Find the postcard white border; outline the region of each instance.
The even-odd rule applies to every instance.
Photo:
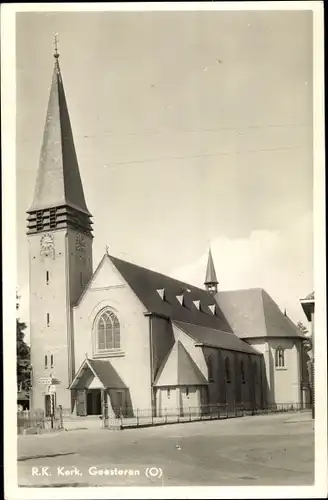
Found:
[[[42,499],[77,498],[256,498],[306,498],[325,497],[327,490],[327,396],[326,392],[327,346],[326,304],[325,215],[325,159],[324,136],[324,48],[323,3],[318,1],[310,2],[262,2],[136,3],[49,3],[1,4],[1,45],[2,141],[3,251],[3,354],[5,379],[4,388],[4,404],[5,494],[8,499]],[[16,314],[16,188],[15,129],[16,125],[15,46],[15,12],[84,11],[145,11],[193,11],[280,10],[309,10],[313,12],[314,56],[314,223],[314,274],[316,309],[316,342],[315,346],[316,366],[315,477],[315,486],[297,487],[262,487],[258,486],[238,487],[125,487],[113,488],[107,487],[69,488],[17,488],[16,418],[16,389],[15,372],[16,348],[14,338]]]

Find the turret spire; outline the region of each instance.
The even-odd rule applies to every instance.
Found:
[[[58,47],[58,33],[55,33],[54,36],[54,58],[57,59],[59,58]]]
[[[29,212],[29,232],[36,230],[36,220],[39,220],[39,228],[47,229],[46,225],[49,220],[49,209],[58,214],[57,220],[61,228],[64,223],[78,225],[80,229],[87,231],[91,230],[90,214],[86,205],[73,136],[59,63],[58,40],[58,35],[54,34],[54,55],[55,61],[46,117],[38,172],[33,202]]]
[[[217,288],[218,282],[216,274],[212,255],[211,248],[209,248],[208,260],[207,265],[205,280],[204,284],[207,291],[208,291],[213,295],[217,293]]]

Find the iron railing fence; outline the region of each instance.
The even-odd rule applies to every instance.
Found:
[[[108,408],[103,408],[103,413],[100,417],[99,428],[116,429],[156,425],[193,421],[220,419],[233,418],[254,415],[267,414],[305,410],[309,410],[312,408],[311,404],[302,404],[298,403],[284,404],[280,404],[276,403],[262,407],[246,405],[242,403],[236,403],[230,405],[224,404],[204,405],[202,407],[166,408],[157,409],[153,408],[135,408],[131,406],[126,406],[115,409],[115,415],[108,415]],[[55,431],[64,429],[65,423],[72,419],[72,414],[70,410],[59,407],[54,410],[53,416],[47,416],[43,410],[24,410],[17,413],[17,426],[18,434],[30,433],[39,433]],[[75,416],[76,421],[80,418]]]
[[[39,410],[25,410],[17,412],[17,430],[18,434],[30,433],[40,433],[42,432],[59,430],[63,429],[63,417],[61,408],[55,408],[53,415],[46,415],[45,411]]]
[[[112,429],[121,429],[129,427],[134,427],[154,425],[164,425],[170,423],[186,422],[190,421],[219,419],[240,417],[254,415],[278,413],[304,410],[311,409],[311,404],[292,403],[288,404],[284,403],[279,404],[277,403],[263,406],[263,407],[247,405],[240,403],[236,403],[232,405],[223,404],[209,405],[204,405],[201,407],[169,408],[156,409],[154,408],[142,409],[125,406],[116,410],[114,415],[108,415],[105,413],[102,417],[102,427]]]

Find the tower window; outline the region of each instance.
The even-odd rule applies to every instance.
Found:
[[[275,355],[275,364],[276,368],[281,368],[285,367],[285,352],[283,348],[279,346],[276,350]]]
[[[52,208],[51,210],[50,208],[50,228],[55,228],[56,226],[56,208]]]
[[[50,315],[51,314],[47,313],[47,328],[50,324]]]
[[[45,356],[45,369],[49,368],[48,367],[48,358],[46,354]]]
[[[46,271],[46,283],[48,286],[49,282],[49,271]]]
[[[118,319],[112,311],[107,310],[102,313],[97,322],[97,351],[105,351],[113,349],[120,349],[120,324]]]
[[[50,357],[51,368],[53,368],[54,364],[54,357],[52,353]]]
[[[43,211],[38,211],[36,214],[36,220],[37,230],[39,231],[43,230],[44,225],[43,216]]]
[[[186,397],[189,398],[189,389],[190,388],[186,387]]]
[[[167,398],[170,399],[170,388],[168,388],[167,391]]]

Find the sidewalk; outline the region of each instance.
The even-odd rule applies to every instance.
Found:
[[[286,417],[284,423],[298,423],[313,422],[311,410],[304,410],[299,412],[295,412],[295,413],[290,415],[286,415]]]

